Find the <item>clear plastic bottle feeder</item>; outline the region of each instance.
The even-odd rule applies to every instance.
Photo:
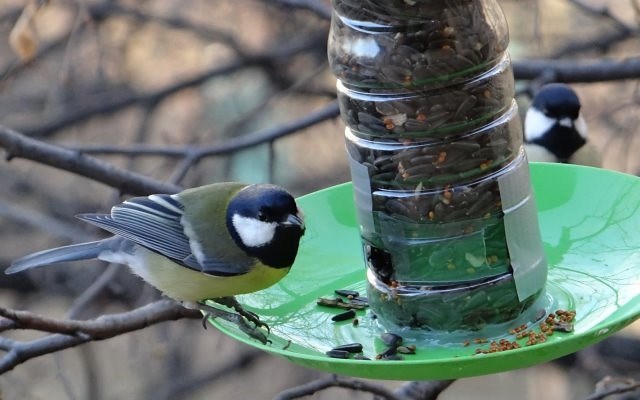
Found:
[[[514,100],[514,81],[507,49],[508,29],[496,0],[334,0],[328,53],[331,67],[338,80],[338,96],[343,120],[347,126],[345,135],[366,266],[370,305],[383,324],[433,330],[476,330],[518,318],[543,294],[547,275],[526,157],[522,149],[521,123]]]

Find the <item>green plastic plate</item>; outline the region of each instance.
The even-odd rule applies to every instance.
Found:
[[[334,373],[367,378],[403,380],[447,379],[487,374],[535,365],[571,353],[598,342],[634,321],[640,314],[640,179],[633,176],[601,169],[568,165],[532,163],[531,170],[545,252],[550,266],[546,298],[547,310],[570,309],[577,311],[574,331],[570,333],[555,333],[543,343],[491,354],[474,354],[477,347],[486,349],[488,344],[466,344],[458,337],[442,335],[438,338],[414,340],[417,350],[415,355],[405,355],[402,361],[385,361],[372,359],[385,348],[379,337],[384,330],[368,311],[358,311],[359,326],[355,326],[349,321],[334,323],[331,319],[339,310],[316,306],[317,297],[333,297],[334,289],[356,289],[364,293],[364,263],[354,211],[351,184],[342,184],[301,197],[298,201],[306,216],[307,231],[294,267],[280,283],[266,290],[237,297],[240,302],[259,315],[271,327],[270,344],[262,345],[225,321],[212,320],[212,324],[225,333],[247,344],[284,357],[297,364]],[[370,360],[338,359],[330,358],[324,353],[337,345],[360,342]],[[504,334],[489,339],[510,338],[505,327]]]

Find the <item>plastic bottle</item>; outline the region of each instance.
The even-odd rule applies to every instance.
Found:
[[[367,271],[368,291],[371,307],[384,324],[434,330],[477,330],[489,323],[500,323],[517,318],[543,294],[547,273],[526,157],[522,148],[522,130],[514,98],[514,81],[508,52],[508,25],[496,0],[333,0],[333,12],[328,51],[331,68],[336,77],[341,114],[347,126],[345,136]]]

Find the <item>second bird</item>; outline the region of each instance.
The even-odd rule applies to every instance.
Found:
[[[525,138],[525,150],[530,161],[558,162],[600,167],[602,163],[599,153],[592,144],[588,142],[587,126],[581,114],[581,106],[580,101],[575,91],[565,84],[556,83],[543,86],[535,96],[531,106],[526,114],[524,130]]]

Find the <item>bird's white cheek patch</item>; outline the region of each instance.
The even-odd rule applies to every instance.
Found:
[[[525,139],[528,141],[532,141],[539,138],[553,126],[557,121],[546,116],[540,111],[534,108],[530,108],[527,113],[525,119]]]
[[[244,245],[248,247],[260,247],[265,245],[272,241],[274,237],[277,223],[269,223],[252,218],[241,216],[237,214],[232,217],[232,223]]]

